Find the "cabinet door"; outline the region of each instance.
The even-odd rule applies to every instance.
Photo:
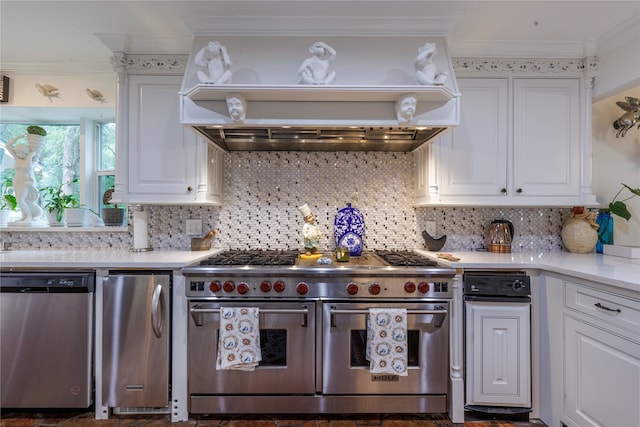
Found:
[[[530,303],[465,301],[466,326],[465,331],[466,357],[466,403],[471,405],[531,407]]]
[[[179,95],[181,76],[139,76],[135,75],[130,77],[129,108],[128,175],[128,199],[132,202],[157,202],[161,203],[191,201],[195,200],[196,179],[198,175],[196,149],[197,139],[196,135],[181,125],[179,119]]]
[[[440,141],[441,189],[441,196],[506,196],[507,181],[508,109],[508,79],[481,79],[463,78],[458,80],[461,93],[461,124],[442,137]]]
[[[566,423],[571,426],[601,426],[636,427],[640,425],[640,343],[629,340],[571,317],[565,316],[564,328],[565,332],[565,409]]]
[[[514,93],[513,120],[513,185],[509,192],[517,197],[564,196],[580,196],[580,88],[578,79],[514,79],[513,86]]]

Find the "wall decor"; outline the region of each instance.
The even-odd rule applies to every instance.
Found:
[[[8,76],[7,76],[2,75],[0,79],[0,103],[7,103],[9,99],[10,80]]]

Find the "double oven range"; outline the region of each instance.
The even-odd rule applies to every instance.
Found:
[[[316,260],[300,259],[298,251],[254,250],[224,251],[198,264],[184,268],[190,317],[188,325],[188,379],[189,413],[441,413],[447,411],[449,378],[449,316],[455,270],[438,266],[435,262],[409,251],[382,251],[366,252],[345,262],[318,264]],[[386,308],[407,309],[408,376],[371,374],[366,356],[366,327],[369,308]],[[262,361],[253,371],[215,370],[221,307],[258,307],[260,315],[259,320]]]

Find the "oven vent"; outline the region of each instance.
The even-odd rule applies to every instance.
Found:
[[[347,151],[351,150],[368,151],[411,151],[445,131],[445,127],[426,127],[422,128],[396,127],[311,128],[307,127],[268,128],[248,127],[225,127],[195,126],[194,128],[206,138],[227,151],[272,151],[276,150],[295,151]]]

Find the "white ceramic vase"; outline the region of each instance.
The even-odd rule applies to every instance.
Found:
[[[68,227],[80,227],[84,225],[86,212],[84,208],[66,208],[63,214],[64,219]]]

